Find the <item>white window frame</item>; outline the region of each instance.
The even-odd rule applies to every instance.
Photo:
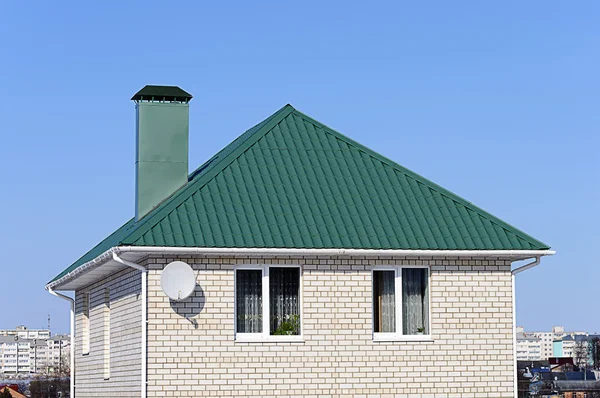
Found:
[[[293,264],[247,264],[234,267],[234,338],[236,342],[244,343],[251,342],[304,342],[303,334],[304,330],[303,301],[303,269],[301,265]],[[270,288],[269,277],[269,268],[299,268],[299,302],[300,324],[300,334],[287,336],[275,335],[270,335],[270,299],[269,292]],[[237,333],[237,270],[261,270],[262,274],[262,332],[258,333]]]
[[[372,318],[372,339],[376,342],[405,341],[434,341],[431,332],[432,327],[431,316],[431,270],[429,265],[384,265],[371,267],[371,282],[372,300],[374,296],[374,278],[373,276],[375,271],[394,271],[395,275],[395,290],[394,288],[396,313],[395,312],[396,322],[396,332],[392,333],[379,332],[375,332],[375,318],[373,308],[375,303],[372,302],[371,310]],[[404,335],[402,332],[403,328],[402,285],[402,268],[412,269],[416,268],[427,269],[428,293],[428,323],[429,327],[428,334],[418,335]]]

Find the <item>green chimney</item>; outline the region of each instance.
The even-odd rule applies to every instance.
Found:
[[[178,87],[170,86],[155,86],[147,85],[132,97],[136,104],[136,220],[141,219],[153,209],[188,182],[188,147],[189,125],[189,102],[193,96]]]

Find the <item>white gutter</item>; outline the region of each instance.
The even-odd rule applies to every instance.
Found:
[[[511,272],[513,276],[519,273],[527,270],[536,266],[540,264],[540,261],[541,257],[539,256],[537,256],[535,261],[532,262],[528,264],[522,266],[515,269]],[[551,253],[554,254],[555,252]]]
[[[141,346],[141,398],[147,398],[147,321],[147,269],[140,265],[120,258],[114,251],[112,254],[112,259],[124,265],[135,269],[141,271],[141,296],[142,312]]]
[[[537,256],[533,262],[526,264],[511,271],[512,285],[512,302],[513,324],[513,353],[514,369],[513,373],[514,381],[513,380],[514,388],[514,397],[518,398],[518,386],[517,367],[516,326],[516,296],[515,275],[521,272],[525,271],[534,267],[540,264],[541,257]]]
[[[514,256],[535,257],[554,254],[554,251],[546,250],[407,250],[401,249],[397,250],[393,249],[302,249],[280,248],[215,248],[193,247],[173,247],[151,246],[121,246],[113,248],[121,252],[137,252],[181,254],[216,254],[255,255],[259,254],[264,255],[351,255],[374,256],[388,255],[403,256],[472,256],[476,257],[489,256]]]
[[[301,249],[279,248],[220,248],[186,247],[138,246],[115,246],[88,262],[83,264],[59,279],[48,284],[47,286],[56,287],[74,278],[78,275],[98,266],[113,258],[113,254],[133,252],[150,254],[157,253],[178,255],[179,254],[198,254],[231,255],[235,256],[246,255],[280,256],[295,255],[312,255],[333,256],[337,255],[360,256],[399,256],[403,257],[426,256],[433,256],[454,257],[458,256],[475,257],[498,257],[525,258],[538,257],[556,254],[551,250],[407,250],[401,249],[397,250],[391,249]]]
[[[66,300],[70,302],[70,397],[75,398],[75,315],[74,317],[75,309],[75,302],[73,298],[67,296],[60,293],[55,292],[50,286],[47,289],[49,293],[59,298]]]

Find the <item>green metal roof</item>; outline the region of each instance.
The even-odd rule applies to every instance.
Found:
[[[286,105],[277,112],[236,139],[190,175],[188,184],[139,221],[129,221],[58,276],[54,281],[115,245],[195,247],[407,249],[447,250],[546,250],[550,247],[441,187]]]

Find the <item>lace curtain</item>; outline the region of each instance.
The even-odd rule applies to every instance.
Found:
[[[295,335],[300,334],[299,289],[299,268],[283,268],[271,267],[269,270],[269,275],[270,317],[270,334]]]
[[[403,334],[408,335],[420,333],[429,334],[428,293],[428,270],[423,268],[402,268],[402,292],[403,314]]]
[[[396,318],[395,314],[396,310],[395,305],[395,271],[374,271],[373,275],[374,279],[375,326],[375,332],[392,333],[396,331]]]
[[[262,270],[238,270],[236,278],[236,287],[237,301],[236,305],[237,315],[237,333],[258,333],[262,332]]]

